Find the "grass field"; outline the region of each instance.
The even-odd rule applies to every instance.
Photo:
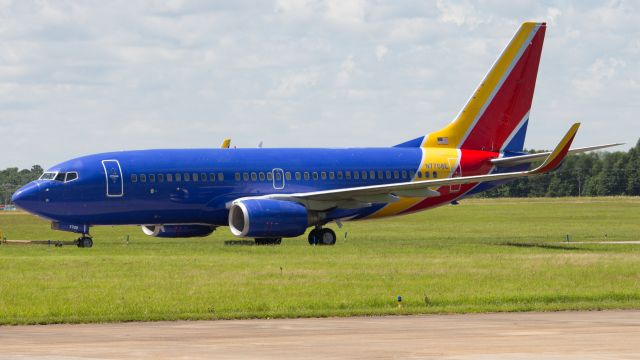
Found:
[[[640,198],[592,198],[546,199],[465,200],[459,206],[448,206],[409,216],[369,222],[348,223],[339,232],[339,243],[332,247],[311,247],[305,238],[285,239],[281,246],[225,246],[224,241],[233,239],[227,228],[221,228],[208,238],[182,239],[158,239],[144,236],[139,227],[103,227],[93,229],[95,244],[90,250],[68,246],[60,248],[39,245],[0,245],[0,324],[14,324],[268,317],[290,317],[548,310],[640,308],[640,245],[572,244],[577,241],[640,240]],[[73,234],[50,231],[48,223],[23,213],[0,214],[0,228],[8,239],[74,239]],[[398,295],[403,297],[402,309],[395,302]],[[348,240],[342,241],[345,228],[348,232]],[[124,240],[127,233],[131,238],[127,245]]]

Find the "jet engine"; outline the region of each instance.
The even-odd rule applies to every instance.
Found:
[[[270,238],[291,237],[303,235],[309,225],[309,219],[307,210],[303,205],[294,202],[268,199],[245,199],[233,202],[229,212],[229,226],[232,233],[238,237]]]
[[[211,225],[143,225],[142,230],[144,234],[155,237],[168,238],[202,237],[207,236],[213,232],[216,227]]]

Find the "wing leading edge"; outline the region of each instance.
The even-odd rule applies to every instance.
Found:
[[[297,202],[302,204],[310,210],[323,211],[335,208],[341,208],[348,209],[369,206],[373,203],[389,203],[397,201],[402,197],[425,197],[440,196],[439,192],[433,189],[443,186],[478,183],[490,181],[505,180],[541,174],[551,171],[558,167],[566,155],[579,127],[580,123],[575,123],[566,134],[561,141],[540,166],[532,170],[497,174],[480,175],[431,180],[386,184],[300,193],[284,194],[270,194],[251,198],[273,199]],[[234,201],[240,201],[247,198],[242,198]]]

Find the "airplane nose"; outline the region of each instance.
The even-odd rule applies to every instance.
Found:
[[[27,211],[31,209],[39,200],[39,185],[36,183],[29,183],[21,188],[12,195],[11,201],[17,206]]]

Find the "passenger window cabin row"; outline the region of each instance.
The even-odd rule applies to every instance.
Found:
[[[405,170],[388,170],[384,171],[380,170],[375,171],[371,170],[352,171],[348,171],[292,172],[235,172],[234,177],[235,181],[253,182],[260,181],[273,181],[274,175],[276,181],[281,181],[283,174],[286,181],[291,181],[294,177],[296,181],[343,180],[365,180],[369,179],[374,180],[409,180],[414,176],[418,179],[423,179],[438,178],[437,172],[421,171],[416,172]],[[131,174],[131,183],[139,182],[144,183],[149,182],[153,183],[174,182],[221,182],[225,179],[223,172],[214,173],[210,173],[184,172],[186,173]]]

